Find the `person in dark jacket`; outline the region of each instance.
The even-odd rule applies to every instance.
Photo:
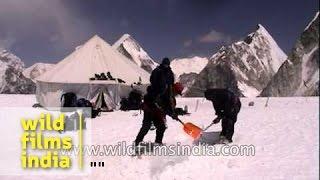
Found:
[[[144,102],[142,106],[144,113],[143,121],[142,126],[135,140],[136,147],[141,142],[142,142],[144,137],[148,132],[153,124],[156,128],[156,136],[155,143],[162,144],[162,140],[166,129],[166,115],[170,116],[174,119],[178,119],[178,118],[174,111],[175,105],[175,95],[182,93],[183,87],[180,83],[174,84],[174,75],[170,67],[170,61],[168,58],[164,58],[162,62],[151,74],[150,81],[151,85],[147,89],[147,93],[144,97]]]
[[[171,69],[170,65],[170,61],[169,58],[163,58],[162,63],[156,68],[152,71],[150,78],[150,82],[152,90],[152,94],[153,92],[155,96],[159,96],[163,95],[168,91],[166,90],[172,88],[172,87],[174,83],[174,74]]]
[[[234,126],[237,120],[237,116],[239,112],[241,107],[241,103],[239,97],[230,91],[226,89],[209,89],[205,91],[205,97],[206,99],[211,101],[215,110],[217,117],[213,122],[218,124],[222,119],[222,131],[220,134],[220,142],[223,143],[231,143],[234,132]]]
[[[164,133],[166,128],[165,119],[165,114],[157,102],[156,98],[153,94],[151,87],[150,85],[147,89],[147,93],[144,97],[144,101],[142,105],[143,115],[143,119],[142,126],[135,140],[135,145],[137,146],[143,141],[144,137],[148,132],[152,125],[154,125],[156,129],[156,134],[155,143],[163,144],[162,143],[162,141]]]
[[[162,141],[166,128],[166,115],[168,115],[173,119],[177,120],[178,118],[177,116],[172,109],[174,109],[176,105],[176,103],[175,96],[179,94],[181,95],[183,90],[183,86],[179,83],[175,83],[173,87],[173,95],[171,98],[170,102],[163,102],[167,100],[163,99],[158,99],[153,96],[152,97],[153,92],[151,92],[151,86],[149,86],[147,90],[147,94],[144,97],[144,102],[142,106],[142,107],[144,114],[142,126],[135,140],[135,145],[138,146],[140,142],[142,142],[144,138],[144,137],[148,132],[152,124],[153,123],[156,128],[156,134],[155,143],[160,144],[164,143]],[[166,107],[166,106],[170,106],[171,107]]]
[[[152,71],[150,78],[150,96],[154,96],[155,99],[161,99],[161,105],[164,111],[167,111],[167,113],[171,113],[172,110],[171,107],[172,102],[169,101],[172,100],[172,87],[174,83],[174,74],[171,69],[170,65],[170,61],[169,58],[165,57],[162,61],[160,65]],[[153,123],[151,123],[151,130],[152,130],[156,129]]]

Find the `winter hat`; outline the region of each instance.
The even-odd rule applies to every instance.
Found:
[[[160,64],[164,65],[168,65],[169,66],[170,65],[170,61],[168,57],[166,57],[162,59],[162,63]]]

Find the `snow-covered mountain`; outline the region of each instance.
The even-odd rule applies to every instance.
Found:
[[[199,74],[202,70],[207,64],[208,63],[208,59],[206,57],[202,57],[194,56],[196,57],[188,58],[178,58],[171,61],[170,65],[177,79],[179,79],[180,76],[184,74],[195,73]]]
[[[234,43],[226,47],[222,47],[218,52],[211,57],[208,64],[201,72],[193,84],[186,93],[186,96],[203,96],[203,91],[208,88],[227,88],[242,96],[249,97],[258,96],[277,71],[281,65],[287,58],[286,54],[282,51],[273,38],[263,26],[259,24],[255,32],[251,33],[243,40]]]
[[[156,68],[158,64],[150,57],[147,53],[139,44],[133,37],[128,34],[124,34],[119,40],[114,43],[112,47],[116,49],[122,54],[134,62],[139,66],[149,72],[150,72],[155,68]]]
[[[24,63],[21,61],[22,60],[13,54],[5,50],[0,50],[0,93],[13,94],[27,94],[34,93],[35,91],[35,84],[29,79],[25,77],[22,73],[24,69]]]
[[[314,18],[307,26],[301,35],[298,39],[294,47],[287,60],[283,64],[280,68],[276,75],[275,75],[261,94],[261,96],[306,96],[319,95],[319,11]]]
[[[28,78],[35,82],[35,78],[36,78],[44,73],[54,67],[54,64],[44,63],[36,63],[31,66],[27,68],[23,71],[23,75]]]
[[[188,58],[178,58],[173,60],[170,65],[175,75],[175,79],[183,84],[185,88],[186,91],[187,89],[187,88],[191,87],[194,82],[196,78],[203,69],[208,63],[208,58],[195,56],[196,57]]]

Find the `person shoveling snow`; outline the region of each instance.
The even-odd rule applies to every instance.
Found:
[[[170,61],[168,58],[164,58],[160,66],[157,67],[152,73],[150,79],[151,85],[147,89],[147,93],[144,97],[144,101],[142,107],[144,114],[142,126],[134,142],[135,146],[137,146],[143,141],[144,137],[148,132],[152,124],[153,123],[156,128],[156,134],[155,143],[162,144],[162,140],[166,129],[166,115],[170,116],[177,121],[178,117],[174,111],[176,104],[175,96],[182,93],[184,87],[179,83],[174,84],[174,76],[172,71],[170,67]]]
[[[218,117],[213,120],[213,124],[219,123],[221,119],[222,121],[222,131],[220,134],[220,143],[224,143],[225,144],[233,142],[232,139],[234,132],[234,126],[237,120],[237,116],[239,112],[241,107],[241,103],[239,97],[230,91],[226,89],[209,89],[205,91],[205,98],[210,101],[211,101],[215,110],[217,116]]]

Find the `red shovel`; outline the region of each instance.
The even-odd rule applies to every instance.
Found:
[[[185,123],[183,122],[179,119],[176,120],[178,121],[183,125],[183,129],[185,133],[186,133],[190,136],[195,139],[199,138],[202,132],[202,129],[192,123],[189,122]]]

